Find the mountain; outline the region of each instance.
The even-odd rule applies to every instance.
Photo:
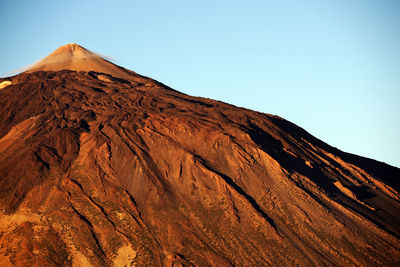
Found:
[[[400,169],[374,160],[343,152],[317,139],[301,128],[279,117],[233,106],[219,101],[185,95],[156,81],[119,67],[74,43],[60,48],[26,72],[10,77],[0,79],[0,224],[0,266],[268,266],[272,265],[331,266],[345,265],[368,266],[394,266],[400,264]]]

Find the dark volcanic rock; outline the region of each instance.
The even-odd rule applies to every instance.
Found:
[[[91,71],[62,70],[52,71],[32,71],[2,80],[13,82],[0,90],[0,265],[31,266],[90,266],[121,266],[135,262],[138,266],[193,266],[334,265],[398,265],[400,261],[400,234],[399,169],[377,161],[345,153],[322,142],[295,125],[281,118],[237,107],[213,100],[188,96],[173,90],[151,79],[132,73],[125,77],[104,73],[96,68]]]

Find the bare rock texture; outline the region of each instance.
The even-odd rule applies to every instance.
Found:
[[[248,110],[217,101],[185,95],[151,79],[126,70],[98,57],[88,58],[84,49],[76,45],[68,45],[57,50],[46,60],[27,72],[0,81],[11,81],[0,93],[0,266],[272,266],[332,266],[345,265],[368,266],[394,266],[400,264],[400,214],[399,189],[400,169],[380,162],[343,152],[317,139],[299,127],[279,117]]]

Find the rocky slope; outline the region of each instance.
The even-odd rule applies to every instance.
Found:
[[[114,65],[109,72],[100,57],[88,64],[92,69],[82,68],[82,59],[74,52],[67,55],[63,52],[57,66],[51,65],[53,56],[43,66],[0,81],[9,81],[0,92],[0,266],[183,266],[354,265],[398,265],[400,261],[400,212],[399,189],[400,169],[379,162],[340,151],[315,138],[299,127],[281,118],[240,108],[217,101],[185,95],[155,81]],[[60,49],[77,51],[83,49],[75,44]],[[72,55],[74,63],[60,67]]]

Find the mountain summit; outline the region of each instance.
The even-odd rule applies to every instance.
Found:
[[[131,80],[137,75],[133,72],[123,68],[110,62],[96,54],[75,43],[71,43],[60,47],[52,53],[37,63],[25,72],[30,73],[40,71],[59,71],[63,70],[82,71],[86,72],[90,71],[94,71],[102,73],[106,73],[114,76],[120,78]]]
[[[219,101],[185,95],[153,80],[117,66],[73,43],[60,48],[26,72],[0,80],[0,174],[0,266],[283,266],[400,266],[400,169],[380,162],[341,151],[317,139],[301,128],[279,117],[236,107]]]

